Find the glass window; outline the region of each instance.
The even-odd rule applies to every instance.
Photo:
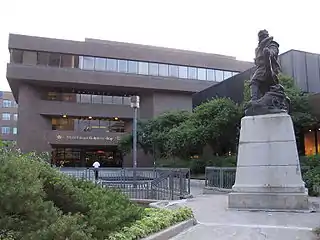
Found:
[[[118,105],[123,104],[123,97],[121,96],[113,96],[113,103],[116,104],[120,104]]]
[[[158,76],[159,74],[159,65],[156,63],[149,63],[149,74],[151,75]]]
[[[16,135],[17,133],[17,127],[14,127],[13,130],[13,134]]]
[[[159,64],[159,76],[163,76],[167,77],[169,73],[169,66],[166,64]]]
[[[138,62],[136,61],[128,61],[128,72],[131,73],[137,74],[138,72]]]
[[[79,56],[79,69],[83,69],[84,65],[83,67],[83,63],[84,57],[83,56]]]
[[[119,62],[115,59],[107,59],[107,68],[106,66],[107,71],[112,71],[116,72],[117,71],[117,67],[118,63],[116,62]]]
[[[90,120],[88,119],[79,119],[78,124],[78,130],[87,132],[90,131],[91,131]]]
[[[109,121],[109,132],[124,132],[124,122],[120,120],[118,121]]]
[[[174,65],[169,65],[169,75],[170,77],[174,77],[178,78],[179,76],[179,71],[178,66]]]
[[[118,63],[118,71],[121,72],[125,73],[128,72],[128,61],[126,60],[119,60]]]
[[[139,70],[138,68],[139,72],[137,73],[141,74],[148,75],[149,71],[148,70],[148,63],[146,62],[139,62]]]
[[[61,93],[61,100],[67,102],[76,102],[76,94],[74,93]]]
[[[228,79],[228,78],[232,77],[232,72],[226,71],[224,71],[224,79]]]
[[[10,120],[11,114],[9,113],[2,113],[2,120]]]
[[[216,77],[216,81],[221,82],[219,81],[223,81],[223,71],[219,70],[216,70],[215,73]]]
[[[102,104],[102,95],[92,95],[92,103],[97,104]]]
[[[105,71],[106,69],[106,59],[104,58],[97,58],[96,56],[95,61],[95,70],[98,71]]]
[[[79,64],[78,57],[76,57],[72,55],[65,54],[61,54],[61,67],[66,68],[77,68]]]
[[[238,74],[238,72],[232,72],[232,76],[234,76]]]
[[[74,130],[74,119],[70,118],[53,118],[52,121],[52,130]]]
[[[59,101],[60,97],[58,93],[56,92],[48,92],[48,93],[45,100],[58,101]]]
[[[188,71],[187,67],[183,66],[179,66],[179,78],[187,78],[188,76],[188,72],[187,69]]]
[[[14,100],[13,102],[13,107],[16,108],[18,107],[18,105]]]
[[[206,80],[206,69],[204,68],[198,68],[198,79],[201,80]]]
[[[99,124],[100,128],[107,129],[108,127],[108,123],[109,121],[105,119],[100,119],[100,120]]]
[[[81,103],[91,103],[91,95],[89,94],[81,94]]]
[[[10,127],[1,127],[1,132],[3,135],[7,135],[10,134]]]
[[[12,49],[11,52],[11,62],[13,63],[17,63],[21,64],[23,61],[23,52],[22,50]]]
[[[113,103],[112,98],[112,96],[103,96],[103,104],[112,104]]]
[[[2,104],[4,108],[8,108],[12,107],[12,103],[11,100],[6,100],[5,98],[3,101],[3,104]]]
[[[197,68],[193,67],[188,67],[188,78],[191,79],[197,79]]]
[[[207,78],[205,78],[209,81],[215,81],[215,70],[213,69],[207,69],[206,72],[207,70],[207,75],[206,73]]]
[[[99,119],[91,119],[90,122],[90,126],[92,130],[97,129],[101,128],[100,127],[100,123]]]
[[[83,59],[83,69],[86,70],[94,70],[94,59],[95,58],[91,57],[84,56]]]
[[[49,64],[49,56],[50,54],[46,52],[38,52],[37,55],[37,65],[41,65],[48,66]]]
[[[18,119],[18,114],[14,114],[13,117],[14,115],[14,120],[17,121]]]
[[[131,103],[131,98],[129,97],[123,97],[123,104],[126,105],[130,105]]]
[[[84,60],[80,57],[82,56],[78,56],[74,55],[73,58],[74,59],[73,68],[80,68],[80,61],[82,61]]]
[[[59,53],[50,53],[49,56],[49,61],[48,65],[54,67],[60,67],[60,65],[61,57]]]

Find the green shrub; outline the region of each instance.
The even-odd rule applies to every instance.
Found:
[[[141,218],[142,208],[130,202],[126,196],[117,191],[96,186],[90,182],[80,181],[63,174],[45,162],[41,161],[40,157],[34,154],[21,154],[15,150],[4,148],[0,148],[0,238],[5,239],[9,237],[16,239],[68,239],[72,240],[83,239],[103,239],[107,237],[109,233],[125,226],[129,226],[135,221]]]
[[[116,190],[98,187],[93,182],[77,180],[62,173],[41,159],[44,157],[34,154],[21,154],[16,150],[6,147],[0,148],[0,240],[12,240],[17,239],[36,240],[40,239],[47,240],[88,240],[123,239],[114,237],[126,234],[130,231],[130,236],[144,236],[169,226],[192,216],[191,210],[183,209],[178,211],[160,210],[152,209],[146,210],[131,202],[128,197]]]
[[[320,166],[319,166],[312,168],[309,170],[304,174],[303,173],[303,178],[306,184],[306,186],[308,189],[309,195],[312,196],[319,196],[320,178]]]
[[[183,221],[193,218],[193,214],[190,208],[182,208],[175,210],[161,209],[149,208],[144,209],[144,214],[141,220],[136,221],[132,226],[123,228],[119,231],[115,232],[109,236],[108,240],[137,240],[145,237],[149,235],[160,231],[168,227]]]

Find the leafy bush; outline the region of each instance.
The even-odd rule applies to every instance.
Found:
[[[108,239],[111,240],[135,240],[140,239],[149,235],[160,231],[168,227],[178,223],[192,218],[193,216],[191,209],[187,208],[180,208],[176,210],[161,209],[149,208],[144,209],[144,214],[141,220],[136,221],[134,224],[129,227],[125,227],[118,231],[111,234]]]
[[[17,151],[6,148],[0,148],[0,239],[11,237],[15,239],[53,239],[57,240],[61,239],[103,239],[107,237],[109,233],[125,226],[129,226],[135,221],[141,218],[142,208],[130,202],[126,196],[117,191],[95,186],[92,182],[79,181],[65,175],[53,168],[34,154],[21,154]]]
[[[149,230],[145,230],[145,234],[181,220],[190,215],[188,210],[170,213],[170,220],[162,219],[164,211],[146,210],[131,202],[128,197],[116,190],[98,187],[93,182],[77,180],[62,173],[48,164],[35,154],[22,154],[17,150],[6,147],[0,147],[0,240],[24,239],[29,240],[36,240],[40,239],[47,240],[98,240],[108,239],[111,234],[125,232],[129,229],[133,230],[132,226],[143,227],[146,222],[145,218],[161,220],[158,225]],[[139,236],[136,232],[131,236]],[[156,220],[152,220],[155,225]]]
[[[314,196],[319,196],[320,180],[320,167],[318,166],[307,171],[303,176],[305,182],[308,189],[309,195]]]
[[[310,196],[319,196],[320,189],[320,155],[314,155],[312,156],[301,156],[300,158],[300,162],[302,173],[303,179],[305,182]]]

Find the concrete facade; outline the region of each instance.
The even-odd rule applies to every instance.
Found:
[[[141,45],[89,39],[83,42],[36,37],[10,34],[9,38],[10,62],[7,66],[7,78],[15,99],[19,103],[18,138],[18,145],[23,152],[34,151],[49,151],[57,147],[72,148],[95,147],[102,148],[107,146],[116,147],[119,140],[122,136],[131,131],[133,112],[128,101],[130,96],[139,95],[141,100],[138,116],[141,120],[152,118],[166,111],[179,110],[192,110],[192,95],[227,78],[251,67],[253,63],[238,61],[233,57]],[[111,131],[104,125],[106,121],[116,126],[116,122],[123,124],[120,130]],[[149,166],[153,163],[149,160],[139,161],[142,166]],[[131,161],[128,157],[127,163],[122,164],[128,166]],[[53,126],[57,120],[59,126]],[[140,155],[140,159],[148,159]]]

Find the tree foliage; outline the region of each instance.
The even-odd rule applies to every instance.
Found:
[[[319,121],[312,112],[309,100],[310,94],[303,91],[296,86],[293,78],[280,74],[279,77],[280,84],[282,84],[285,90],[286,95],[291,99],[290,114],[294,124],[294,126],[298,148],[300,150],[301,141],[300,137],[302,132],[304,128],[313,126]],[[250,101],[250,92],[249,81],[245,81],[244,90],[244,102]]]
[[[246,102],[250,100],[250,92],[249,81],[245,81],[244,86],[244,100],[242,104],[238,105],[228,98],[216,98],[206,102],[195,108],[192,113],[184,112],[173,112],[167,113],[155,118],[138,124],[138,145],[147,153],[158,153],[158,157],[179,157],[183,159],[188,159],[193,155],[198,155],[202,153],[204,148],[209,146],[212,154],[221,156],[229,152],[236,152],[240,125],[240,121],[244,114],[244,107]],[[298,146],[299,144],[299,137],[302,130],[305,127],[311,126],[317,123],[317,118],[312,114],[309,102],[309,94],[303,92],[295,86],[293,79],[283,75],[279,75],[280,83],[284,86],[286,93],[291,100],[291,107],[290,111],[293,121],[297,138]],[[124,152],[130,152],[132,147],[132,135],[127,135],[121,141],[120,145]]]
[[[161,156],[165,150],[165,144],[168,140],[168,132],[172,129],[178,126],[189,118],[191,112],[185,111],[173,111],[164,113],[156,118],[146,121],[142,121],[138,122],[137,127],[137,142],[139,147],[144,150],[145,153],[149,153],[153,154],[157,151]],[[119,145],[121,150],[125,153],[129,153],[132,148],[132,135],[130,134],[125,136],[120,140]]]
[[[239,106],[235,104],[232,100],[225,98],[217,98],[202,104],[194,109],[194,111],[190,118],[179,126],[170,130],[166,147],[168,154],[176,156],[182,156],[186,154],[199,153],[208,144],[215,154],[222,154],[230,150],[234,144],[238,130],[239,122],[242,114]]]
[[[242,115],[240,107],[231,100],[226,98],[222,98],[209,101],[195,108],[193,113],[185,111],[167,112],[153,119],[143,122],[139,122],[138,127],[138,146],[147,153],[158,153],[157,157],[180,156],[178,157],[188,158],[193,154],[199,154],[205,145],[209,144],[216,153],[219,154],[231,150],[235,144],[239,121]],[[121,149],[126,153],[130,152],[132,145],[132,135],[127,135],[121,139],[120,144]]]
[[[309,102],[309,98],[310,94],[303,91],[296,86],[293,78],[280,74],[279,77],[280,84],[282,84],[285,90],[286,95],[290,98],[291,101],[290,114],[293,120],[296,131],[300,131],[301,128],[308,127],[313,125],[317,123],[317,118],[312,114],[311,107]],[[250,101],[250,92],[249,81],[245,81],[244,94],[244,102]]]

